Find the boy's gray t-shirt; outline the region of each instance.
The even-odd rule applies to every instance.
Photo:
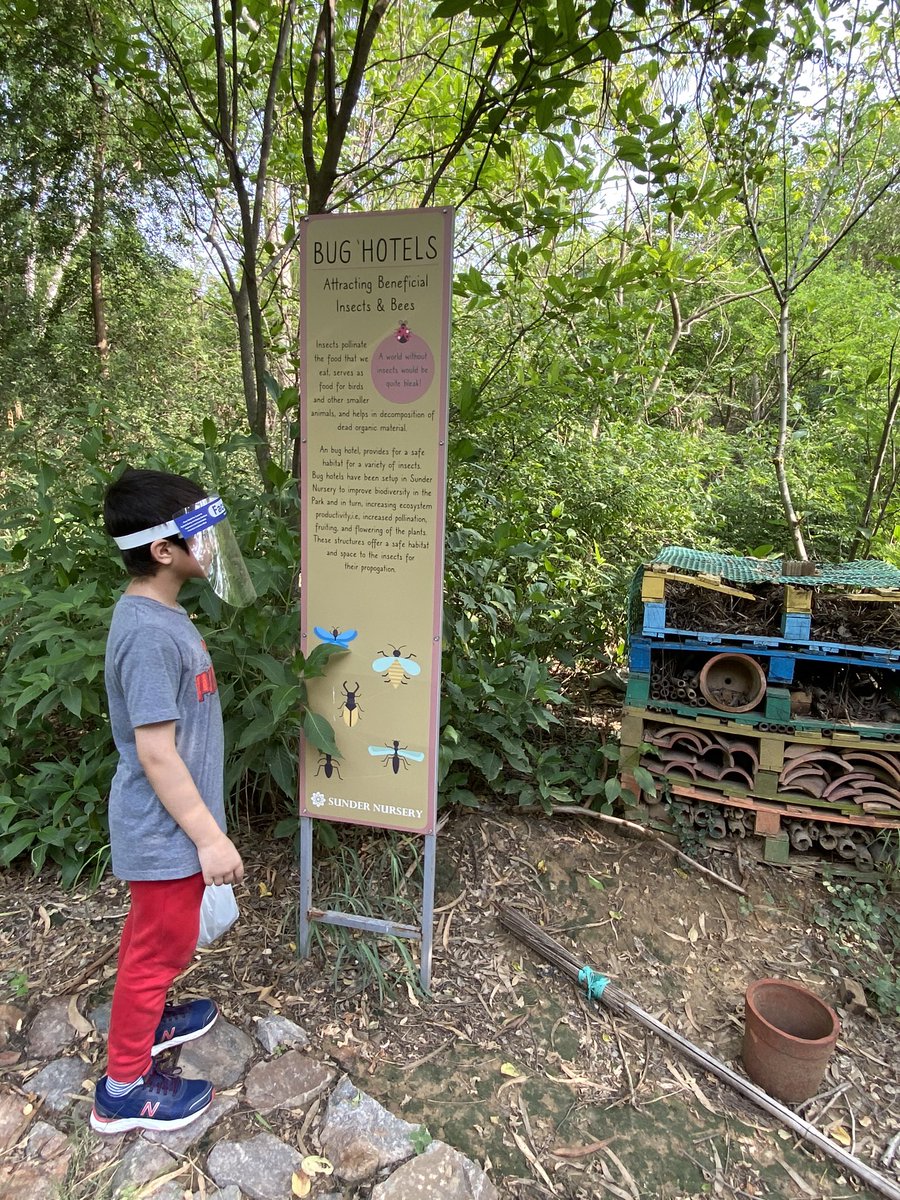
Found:
[[[221,709],[213,666],[204,642],[183,607],[172,608],[149,598],[124,594],[115,606],[106,649],[105,676],[112,733],[120,758],[110,791],[109,818],[113,873],[122,880],[141,881],[184,878],[201,870],[195,845],[165,809],[150,784],[137,757],[134,730],[139,726],[175,720],[175,744],[206,804],[221,829],[225,830],[223,783],[224,742]]]

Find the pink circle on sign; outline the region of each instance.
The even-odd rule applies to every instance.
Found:
[[[372,355],[370,365],[372,384],[384,399],[397,404],[409,404],[421,398],[432,383],[435,371],[434,357],[426,341],[403,323],[378,345]]]

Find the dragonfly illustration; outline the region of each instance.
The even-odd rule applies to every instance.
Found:
[[[391,746],[368,746],[368,753],[375,757],[382,757],[384,765],[390,762],[394,775],[398,774],[402,763],[404,769],[408,769],[409,762],[422,762],[425,757],[423,752],[411,750],[405,747],[400,747],[399,740],[394,739]]]

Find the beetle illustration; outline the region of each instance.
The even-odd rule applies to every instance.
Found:
[[[336,628],[329,630],[318,626],[314,626],[314,633],[321,641],[339,646],[343,649],[347,649],[350,642],[358,636],[358,631],[354,629],[340,631]]]
[[[380,656],[373,661],[372,668],[377,672],[381,673],[385,682],[396,688],[409,682],[410,677],[419,675],[421,671],[420,665],[414,661],[415,655],[402,656],[403,647],[393,648],[388,654],[383,650],[379,652]]]
[[[359,714],[362,710],[357,699],[360,686],[357,681],[354,689],[348,689],[347,682],[343,681],[342,687],[344,699],[338,713],[348,727],[352,727],[359,723]]]
[[[391,746],[368,746],[368,753],[375,757],[382,757],[384,766],[390,762],[394,775],[398,774],[402,763],[404,769],[408,769],[408,762],[422,762],[425,757],[424,752],[411,750],[405,747],[401,747],[398,739],[394,739]]]
[[[326,752],[319,757],[318,764],[315,776],[318,776],[323,770],[326,777],[330,779],[333,775],[337,775],[337,779],[342,779],[341,773],[337,763],[333,759],[331,754]]]

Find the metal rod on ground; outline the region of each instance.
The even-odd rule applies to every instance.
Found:
[[[878,1172],[842,1149],[801,1117],[710,1054],[666,1026],[637,1005],[614,983],[607,981],[597,999],[616,1013],[632,1017],[678,1050],[697,1065],[731,1087],[771,1116],[781,1121],[801,1137],[839,1164],[843,1169],[889,1200],[900,1200],[900,1188]],[[498,906],[499,922],[524,944],[534,950],[577,983],[582,971],[590,970],[531,920],[520,913],[504,906]]]

